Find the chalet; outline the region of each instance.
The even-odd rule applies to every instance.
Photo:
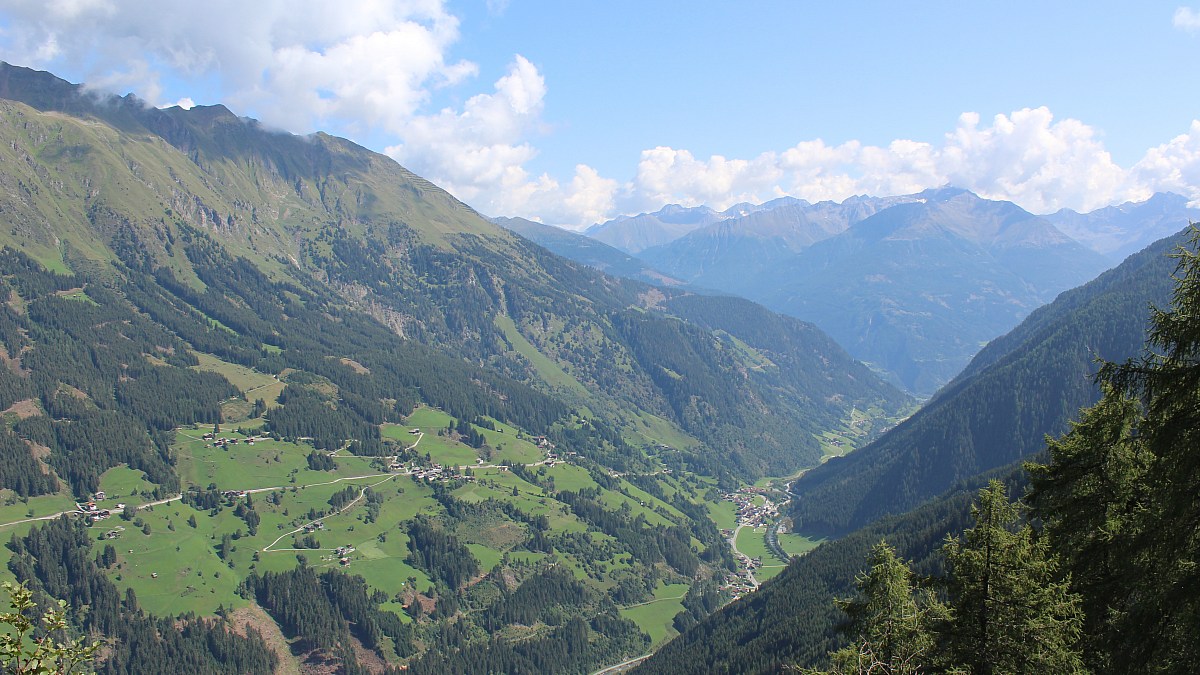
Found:
[[[412,435],[418,435],[422,432],[417,428],[413,428],[408,431]]]
[[[103,491],[97,491],[94,496],[94,500],[98,501],[106,499],[106,493]]]

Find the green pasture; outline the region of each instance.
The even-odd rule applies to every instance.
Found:
[[[245,603],[235,592],[243,576],[218,557],[216,549],[223,529],[191,528],[186,522],[189,516],[204,520],[207,516],[177,501],[138,512],[136,517],[152,529],[148,535],[133,522],[114,517],[93,524],[88,531],[97,535],[92,547],[97,553],[108,543],[117,551],[118,564],[109,573],[119,589],[133,588],[141,606],[148,611],[170,616],[190,611],[205,615],[213,615],[219,605],[238,606]],[[114,540],[100,540],[103,533],[124,528]]]
[[[736,518],[737,508],[732,502],[723,501],[718,502],[706,502],[705,505],[708,511],[710,519],[714,522],[719,529],[733,529],[737,527]]]
[[[736,539],[737,549],[744,554],[752,558],[760,558],[764,564],[772,564],[777,561],[774,555],[770,553],[766,546],[765,539],[765,529],[744,527],[739,531]]]
[[[415,409],[405,421],[405,431],[412,428],[418,428],[427,433],[435,432],[439,429],[444,429],[454,421],[453,417],[443,411],[433,408],[422,406]]]
[[[597,485],[585,469],[571,464],[564,463],[549,467],[545,467],[546,477],[554,477],[554,486],[556,490],[578,491],[583,488],[597,487]]]
[[[13,493],[7,492],[4,505],[0,506],[0,525],[37,517],[47,516],[75,509],[75,502],[71,495],[65,492],[67,486],[63,485],[64,492],[37,496],[22,500]],[[7,534],[12,528],[0,529],[0,538],[7,540]]]
[[[286,385],[271,375],[261,373],[251,368],[225,361],[213,355],[200,352],[193,352],[199,361],[199,365],[192,367],[197,370],[215,372],[222,375],[252,402],[257,399],[263,399],[269,407],[273,407],[277,398]]]
[[[787,565],[782,563],[775,562],[771,562],[754,571],[754,577],[761,583],[773,578],[783,572]],[[776,558],[772,557],[770,561],[776,561]]]
[[[371,466],[371,459],[340,454],[335,458],[337,469],[329,472],[313,471],[308,468],[307,457],[314,449],[308,445],[268,439],[256,441],[253,445],[243,442],[219,448],[200,437],[208,430],[204,427],[179,429],[176,435],[177,469],[184,487],[191,485],[203,488],[212,483],[223,489],[248,489],[307,484],[326,481],[341,477],[381,473]],[[222,431],[220,437],[244,440],[244,435]]]
[[[621,615],[637,624],[640,630],[650,636],[652,644],[656,645],[677,634],[672,625],[674,616],[682,610],[682,600],[688,589],[688,584],[668,584],[656,589],[654,595],[655,599],[644,603],[620,609]]]
[[[826,541],[824,538],[816,538],[794,533],[779,533],[778,538],[780,546],[790,555],[802,555],[807,553],[816,548]]]
[[[144,472],[132,469],[123,464],[103,472],[100,477],[100,489],[106,493],[106,504],[118,500],[132,504],[139,504],[146,500],[140,497],[142,492],[150,493],[155,489],[155,485],[147,480]]]

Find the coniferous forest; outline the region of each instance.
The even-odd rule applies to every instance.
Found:
[[[1054,302],[987,346],[964,372],[921,407],[812,325],[739,298],[607,276],[503,230],[425,179],[342,138],[279,133],[218,106],[154,109],[134,99],[93,95],[48,74],[0,66],[0,533],[4,576],[29,590],[25,619],[36,623],[64,602],[63,625],[34,629],[27,644],[97,644],[86,667],[100,673],[590,673],[618,663],[651,673],[776,672],[1164,673],[1200,671],[1200,623],[1198,422],[1200,390],[1200,235],[1170,237]]]

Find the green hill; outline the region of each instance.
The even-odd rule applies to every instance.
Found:
[[[816,533],[848,532],[884,515],[902,513],[949,488],[955,482],[1042,451],[1045,436],[1062,434],[1080,409],[1097,401],[1099,392],[1093,381],[1098,359],[1121,361],[1138,354],[1145,339],[1150,305],[1165,306],[1170,297],[1173,261],[1166,255],[1184,239],[1181,234],[1156,243],[1095,280],[1063,294],[1052,303],[1036,311],[1010,333],[993,341],[976,357],[966,370],[910,418],[865,448],[811,470],[794,484],[793,516],[798,528]]]
[[[384,157],[329,135],[298,137],[270,131],[219,106],[157,111],[132,98],[99,97],[44,73],[0,65],[0,246],[0,406],[8,423],[0,437],[0,526],[12,533],[7,572],[41,593],[83,608],[76,627],[112,639],[100,672],[264,672],[279,664],[333,664],[351,673],[362,658],[426,672],[458,671],[462,662],[501,672],[539,663],[559,672],[582,672],[644,652],[650,639],[673,635],[672,609],[706,613],[674,590],[712,598],[707,584],[737,567],[708,507],[745,480],[790,474],[820,460],[821,436],[867,414],[881,420],[904,410],[910,399],[873,376],[814,328],[743,302],[708,306],[709,298],[613,278],[563,259],[492,224],[443,191]],[[172,619],[184,628],[177,643],[157,639]],[[95,497],[95,509],[55,517]],[[741,318],[737,325],[716,320],[723,311]],[[296,594],[319,583],[322,593]]]

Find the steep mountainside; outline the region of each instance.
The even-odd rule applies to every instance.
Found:
[[[797,527],[812,532],[847,532],[884,515],[901,513],[948,488],[957,481],[1042,451],[1046,434],[1062,434],[1079,409],[1096,401],[1099,393],[1091,378],[1097,369],[1096,359],[1120,361],[1138,354],[1144,342],[1150,305],[1165,306],[1169,299],[1174,261],[1166,255],[1183,241],[1182,234],[1154,244],[1090,283],[1062,294],[1055,302],[1032,313],[1019,327],[988,345],[957,379],[942,389],[919,412],[871,444],[843,458],[836,458],[813,470],[794,483],[793,516]]]
[[[757,476],[787,474],[820,459],[818,436],[873,415],[893,415],[910,403],[812,326],[749,303],[620,280],[562,258],[487,221],[447,193],[385,158],[339,138],[274,133],[221,107],[156,110],[132,98],[97,97],[45,73],[0,65],[0,242],[0,403],[10,424],[0,435],[0,522],[15,533],[6,576],[82,609],[74,628],[112,638],[99,672],[266,673],[278,667],[357,672],[386,663],[420,673],[542,671],[580,673],[639,654],[674,631],[671,615],[623,612],[668,591],[694,622],[723,601],[718,582],[738,566],[714,519],[721,492]]]
[[[1144,202],[1132,202],[1106,207],[1087,213],[1080,213],[1067,209],[1043,216],[1066,234],[1097,252],[1110,257],[1117,262],[1155,241],[1180,230],[1192,222],[1200,222],[1200,208],[1189,207],[1187,198],[1173,193],[1157,193]]]
[[[813,436],[824,425],[840,425],[859,393],[893,408],[904,399],[889,389],[853,380],[854,394],[830,404],[829,382],[850,382],[837,368],[854,366],[844,354],[831,353],[828,370],[781,382],[741,363],[743,353],[723,347],[720,338],[646,308],[659,291],[607,278],[556,257],[491,224],[441,190],[384,157],[324,134],[303,138],[267,131],[221,107],[155,110],[132,99],[95,99],[49,75],[7,66],[0,73],[0,92],[54,109],[43,112],[14,101],[0,101],[1,132],[8,138],[0,154],[9,170],[0,177],[9,189],[3,203],[16,224],[0,237],[55,269],[122,259],[128,264],[169,269],[182,282],[202,287],[196,268],[180,246],[191,227],[275,277],[326,284],[355,309],[367,312],[403,336],[436,346],[552,392],[573,405],[619,420],[633,433],[664,420],[706,444],[717,441],[747,475],[789,471],[816,460],[821,452]],[[790,412],[767,416],[761,402],[780,397]],[[680,348],[668,354],[661,345],[646,344],[651,335],[680,341]]]

